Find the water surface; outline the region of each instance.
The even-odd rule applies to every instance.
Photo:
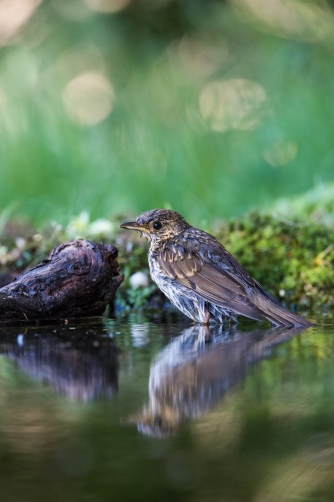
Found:
[[[0,327],[0,484],[3,501],[155,501],[330,501],[334,499],[334,329],[332,316],[319,315],[317,326],[304,330],[270,329],[269,324],[245,321],[229,329],[196,327],[181,318],[171,315],[164,319],[136,316],[115,320],[92,319],[65,325],[20,327]]]

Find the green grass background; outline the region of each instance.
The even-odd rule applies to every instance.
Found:
[[[321,183],[325,184],[334,179],[334,75],[333,52],[334,15],[329,2],[291,0],[287,13],[277,0],[268,1],[269,21],[256,16],[249,8],[254,0],[216,1],[183,0],[165,1],[134,1],[117,13],[94,12],[84,0],[44,0],[29,19],[0,49],[0,208],[27,217],[37,224],[55,220],[64,224],[85,209],[95,218],[131,212],[136,213],[155,207],[172,207],[197,224],[241,214],[253,208],[265,208],[278,198],[302,193]],[[260,85],[267,93],[269,110],[256,128],[245,130],[214,131],[200,113],[199,98],[203,90],[210,82],[227,80],[233,78],[247,79]],[[82,126],[72,121],[66,113],[62,99],[63,90],[70,80],[87,71],[99,71],[111,81],[115,94],[112,112],[106,119],[93,126]],[[209,60],[210,71],[194,72],[180,54],[180,43],[186,36],[208,48],[202,67]],[[298,150],[296,156],[284,165],[272,167],[262,154],[276,142],[292,142]]]

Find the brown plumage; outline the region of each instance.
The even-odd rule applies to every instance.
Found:
[[[215,322],[222,323],[225,315],[235,320],[237,314],[258,320],[269,319],[274,325],[291,327],[312,325],[308,321],[286,309],[275,298],[265,291],[257,281],[252,278],[216,238],[205,232],[190,226],[180,214],[170,210],[155,209],[141,214],[135,222],[124,223],[120,227],[137,230],[151,242],[148,258],[152,278],[173,304],[194,321],[202,323]]]

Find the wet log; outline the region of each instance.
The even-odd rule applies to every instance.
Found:
[[[0,289],[0,322],[16,320],[20,321],[41,320],[51,320],[102,315],[107,305],[112,303],[117,289],[123,280],[123,276],[119,274],[119,267],[116,260],[118,252],[116,248],[109,244],[100,244],[81,239],[65,242],[52,250],[48,258],[7,285]]]

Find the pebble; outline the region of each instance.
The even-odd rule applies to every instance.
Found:
[[[132,288],[137,289],[141,287],[146,287],[149,285],[149,281],[148,274],[147,274],[143,272],[135,272],[129,279],[130,284]]]

